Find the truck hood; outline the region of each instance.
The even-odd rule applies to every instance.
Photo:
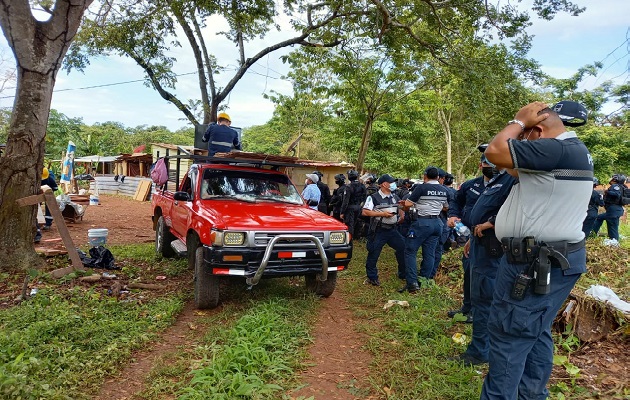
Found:
[[[306,231],[321,230],[347,230],[346,225],[329,216],[305,206],[293,205],[285,203],[262,202],[258,203],[243,203],[232,201],[212,201],[212,209],[204,211],[212,215],[212,220],[216,221],[215,227],[220,229],[265,230],[284,230],[297,231],[302,230]]]

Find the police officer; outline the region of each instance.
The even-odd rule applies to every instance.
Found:
[[[322,171],[315,171],[312,173],[317,175],[319,179],[316,186],[320,189],[321,197],[320,201],[318,205],[318,210],[324,214],[329,215],[329,204],[331,200],[331,195],[330,190],[328,185],[322,181],[323,175]]]
[[[446,240],[444,244],[443,251],[446,252],[452,248],[456,248],[457,244],[455,240],[454,228],[448,225],[448,212],[447,214],[447,219],[443,222],[445,222],[446,232]],[[453,188],[452,186],[454,182],[454,177],[451,173],[447,173],[444,180],[443,184],[449,192],[449,208],[452,201],[454,201],[455,197],[457,193],[457,189]]]
[[[372,174],[368,174],[368,175],[365,180],[366,192],[366,196],[369,196],[375,193],[379,190],[379,186],[376,182],[376,176]]]
[[[378,192],[379,186],[376,182],[377,179],[375,175],[369,173],[365,175],[364,182],[366,189],[366,198],[363,202],[371,195]],[[357,223],[357,229],[360,233],[360,237],[367,237],[369,225],[369,218],[361,214]],[[392,191],[396,190],[394,182],[394,187]]]
[[[587,215],[583,223],[582,230],[585,234],[585,238],[588,238],[590,234],[593,229],[595,222],[598,216],[599,208],[600,206],[604,206],[604,202],[603,197],[599,192],[595,190],[595,187],[599,185],[599,180],[595,176],[593,179],[593,189],[591,197],[588,206]]]
[[[235,130],[230,128],[231,124],[231,119],[227,113],[222,112],[218,114],[217,123],[209,125],[209,126],[203,136],[202,141],[204,142],[208,142],[208,156],[213,156],[219,152],[230,152],[233,145],[237,150],[241,150],[241,144],[239,140],[238,134]]]
[[[579,126],[586,123],[587,111],[582,105],[570,101],[562,101],[551,109],[542,102],[534,102],[520,109],[513,120],[491,141],[485,152],[488,159],[500,168],[514,168],[520,182],[514,186],[496,217],[495,228],[496,235],[502,242],[505,253],[501,259],[487,325],[490,338],[489,369],[483,385],[481,399],[544,399],[548,397],[546,386],[553,367],[553,343],[551,328],[554,318],[579,278],[586,270],[586,253],[582,225],[592,190],[593,162],[588,150],[573,131],[567,132],[565,126]]]
[[[330,203],[330,208],[332,209],[333,217],[338,220],[342,222],[341,215],[341,209],[346,192],[347,187],[345,183],[346,178],[344,174],[338,174],[334,176],[335,182],[338,186],[333,192]]]
[[[344,196],[341,208],[341,217],[343,221],[347,226],[350,233],[352,234],[353,238],[358,238],[359,233],[358,222],[361,212],[362,205],[366,198],[366,187],[358,181],[358,172],[355,170],[348,170],[347,175],[350,182],[346,189],[346,196]]]
[[[435,249],[434,262],[433,266],[428,276],[429,279],[433,279],[439,267],[444,250],[444,246],[447,241],[452,228],[447,225],[447,209],[445,209],[440,212],[439,217],[443,224],[442,231]],[[447,189],[447,202],[450,203],[454,197],[456,191],[451,187],[447,187],[445,184],[448,173],[438,167],[438,182]],[[449,183],[452,185],[452,178]]]
[[[449,202],[448,219],[448,225],[454,227],[456,221],[461,221],[466,227],[471,227],[470,214],[476,202],[489,180],[493,178],[494,174],[493,164],[489,163],[482,153],[479,166],[482,171],[482,176],[464,182],[459,188],[453,201]],[[448,312],[449,318],[453,318],[456,314],[461,313],[466,317],[465,323],[472,323],[473,319],[471,310],[470,289],[470,271],[471,259],[464,254],[462,257],[462,264],[464,272],[463,289],[463,303],[459,310],[452,310]],[[483,144],[477,148],[483,153],[488,144]]]
[[[397,223],[403,216],[402,210],[397,209],[400,198],[392,192],[392,187],[395,187],[395,180],[391,175],[385,174],[378,179],[377,183],[380,188],[377,192],[372,194],[367,197],[362,210],[362,215],[369,218],[367,241],[366,248],[368,252],[366,263],[366,273],[367,277],[364,283],[376,286],[381,286],[378,277],[377,261],[385,244],[387,244],[394,249],[398,265],[398,276],[404,276],[405,272],[405,260],[404,256],[405,244],[404,238],[396,228]]]
[[[403,199],[410,193],[410,189],[412,185],[412,183],[410,179],[406,178],[401,181],[399,188],[398,186],[395,192],[397,196],[401,199]]]
[[[489,181],[470,212],[470,222],[473,229],[473,234],[465,246],[464,251],[471,260],[471,302],[473,319],[472,324],[472,340],[464,353],[451,359],[461,361],[467,365],[476,365],[488,362],[489,342],[487,323],[489,315],[500,258],[503,254],[501,243],[496,236],[494,228],[497,213],[507,197],[515,181],[514,177],[502,170]]]
[[[608,237],[619,241],[619,218],[624,215],[623,199],[626,177],[621,174],[616,174],[611,177],[610,186],[604,193],[603,201],[604,200],[605,213],[599,214],[596,219],[593,229],[596,235],[597,235],[604,221],[606,221]]]
[[[428,281],[434,263],[435,249],[442,231],[443,224],[439,217],[440,212],[448,206],[448,194],[446,188],[438,183],[438,167],[428,166],[423,174],[424,183],[417,186],[404,202],[404,207],[410,211],[412,222],[405,240],[405,255],[406,285],[398,291],[414,293],[420,289],[418,282],[417,257],[418,248],[422,247],[422,259],[420,273],[421,277]]]

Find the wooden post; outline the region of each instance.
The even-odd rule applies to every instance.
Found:
[[[68,274],[75,270],[84,270],[83,264],[75,247],[63,217],[53,193],[52,189],[47,186],[42,187],[43,194],[34,195],[19,199],[15,202],[20,206],[35,205],[41,203],[42,201],[46,202],[57,226],[57,228],[71,260],[72,266],[55,270],[51,273],[53,277],[57,278]]]

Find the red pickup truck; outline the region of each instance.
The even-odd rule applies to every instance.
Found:
[[[200,309],[217,307],[220,297],[220,281],[227,276],[244,277],[244,283],[250,287],[257,284],[261,278],[291,276],[304,276],[307,289],[323,297],[329,297],[335,289],[337,272],[346,269],[352,257],[352,245],[347,227],[335,219],[308,207],[289,177],[278,169],[292,166],[282,163],[232,159],[204,158],[193,156],[196,160],[182,180],[177,191],[169,191],[164,185],[152,194],[153,221],[156,252],[164,257],[187,256],[190,268],[194,270],[195,305]],[[187,156],[173,156],[172,158],[182,158]]]

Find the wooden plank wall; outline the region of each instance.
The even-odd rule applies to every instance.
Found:
[[[139,185],[143,181],[150,181],[152,187],[148,195],[147,200],[149,200],[154,189],[154,185],[151,180],[145,177],[125,177],[124,182],[116,181],[114,179],[114,175],[101,175],[95,177],[95,180],[90,182],[90,193],[94,194],[125,195],[134,198]]]

